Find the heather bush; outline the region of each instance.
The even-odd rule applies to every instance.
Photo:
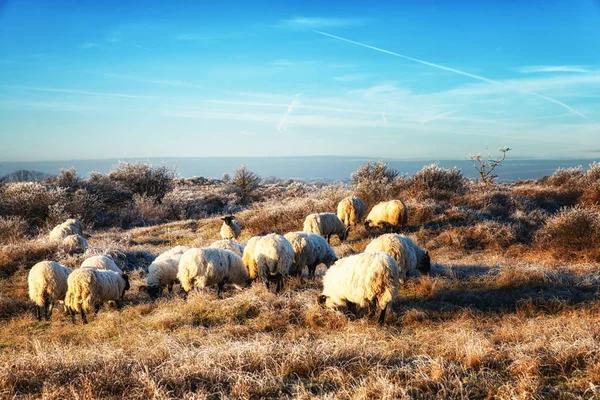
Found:
[[[12,216],[10,217],[0,217],[0,244],[4,244],[13,243],[17,241],[22,240],[26,235],[29,229],[29,225],[25,219],[21,217],[17,216]]]
[[[173,187],[173,181],[177,174],[175,170],[164,164],[154,166],[154,165],[146,163],[131,163],[121,162],[113,168],[109,174],[110,179],[119,183],[134,194],[145,196],[152,199],[156,202],[161,202],[164,197]]]
[[[464,250],[485,250],[489,249],[498,250],[506,249],[511,245],[517,242],[515,233],[511,226],[493,221],[484,221],[471,226],[457,227],[447,229],[443,231],[434,239],[434,243],[438,246],[442,246],[451,247]]]
[[[45,222],[49,214],[50,208],[52,205],[66,201],[66,194],[64,189],[47,187],[37,182],[20,182],[5,185],[0,195],[0,215],[7,216],[18,216],[26,220],[30,223],[40,226]]]
[[[562,208],[559,213],[548,219],[543,228],[539,231],[536,239],[539,246],[544,249],[548,250],[553,254],[559,258],[567,258],[575,255],[581,252],[598,249],[600,246],[600,214],[597,210],[587,209],[578,206],[570,208]]]
[[[452,195],[465,193],[467,186],[467,182],[462,173],[458,168],[443,168],[434,163],[426,166],[416,173],[408,180],[413,194],[419,198],[431,198],[439,200],[445,199],[449,199]]]
[[[354,195],[362,200],[367,210],[371,208],[379,202],[392,199],[395,191],[394,182],[399,174],[397,171],[388,167],[387,163],[380,161],[370,161],[362,166],[351,175],[351,182],[354,191]]]
[[[551,175],[545,180],[545,183],[557,187],[569,185],[577,185],[581,183],[583,179],[584,175],[583,169],[580,165],[579,167],[569,168],[559,168]]]
[[[103,204],[110,208],[112,207],[121,206],[132,200],[133,193],[118,182],[113,180],[107,175],[97,172],[91,172],[88,179],[82,182],[83,187],[91,194],[96,196],[101,200]]]
[[[260,186],[261,178],[256,174],[248,170],[246,166],[242,164],[234,173],[228,184],[237,195],[241,204],[247,204],[256,199],[257,197],[257,190]]]

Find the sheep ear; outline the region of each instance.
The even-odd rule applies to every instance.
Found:
[[[224,221],[226,221],[226,218],[228,217],[221,217],[220,219]]]

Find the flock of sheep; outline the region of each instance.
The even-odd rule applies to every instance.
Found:
[[[357,316],[357,307],[379,310],[379,323],[383,323],[388,306],[397,297],[399,285],[411,274],[419,272],[427,274],[430,270],[429,254],[404,235],[390,233],[381,235],[370,242],[363,253],[339,259],[329,243],[332,234],[344,241],[352,227],[364,222],[365,226],[388,228],[404,227],[407,220],[407,209],[403,202],[396,200],[376,204],[366,217],[364,203],[356,197],[348,197],[339,202],[337,214],[329,213],[310,214],[305,219],[302,232],[292,232],[282,235],[274,233],[250,238],[244,246],[236,242],[241,233],[241,226],[234,216],[222,217],[221,239],[204,248],[175,247],[159,255],[148,268],[147,283],[139,288],[153,300],[160,296],[165,287],[172,293],[174,283],[179,282],[186,297],[191,290],[217,286],[220,299],[225,285],[232,285],[241,290],[259,278],[263,279],[268,290],[273,283],[277,294],[281,291],[285,276],[300,276],[305,266],[309,277],[314,277],[317,266],[324,263],[328,269],[323,279],[323,290],[317,301],[329,308],[344,308]],[[83,323],[87,323],[86,313],[97,312],[103,303],[113,301],[119,307],[125,292],[130,286],[128,277],[109,256],[94,256],[85,260],[80,267],[74,270],[52,261],[42,261],[32,268],[28,277],[30,299],[36,304],[36,318],[41,319],[43,314],[48,319],[55,303],[63,300],[65,309],[75,323],[75,316],[80,313]],[[53,229],[50,235],[50,240],[81,250],[85,242],[81,221],[71,219]]]

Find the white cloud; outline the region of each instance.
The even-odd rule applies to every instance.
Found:
[[[334,77],[333,79],[340,82],[353,82],[363,80],[370,76],[369,74],[363,73],[357,73],[355,74],[345,74],[338,76]]]
[[[368,21],[365,19],[352,18],[332,17],[294,17],[294,18],[283,20],[277,25],[295,29],[308,29],[331,28],[339,28],[360,25],[364,24]]]
[[[547,65],[543,65],[539,66],[527,66],[523,67],[515,68],[516,71],[523,73],[537,73],[560,72],[584,73],[591,72],[588,68],[584,66],[570,65],[559,65],[555,66]]]

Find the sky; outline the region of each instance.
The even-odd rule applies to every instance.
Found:
[[[139,157],[304,156],[326,155],[408,159],[464,159],[469,155],[509,145],[513,158],[595,158],[600,155],[600,0],[544,1],[264,1],[162,2],[150,1],[0,1],[0,161],[72,160]]]

